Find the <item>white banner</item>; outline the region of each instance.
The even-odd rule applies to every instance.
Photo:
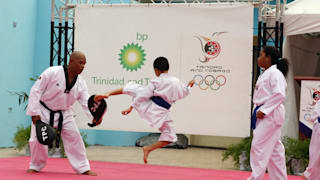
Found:
[[[308,127],[308,128],[313,129],[313,123],[311,120],[311,116],[316,103],[320,100],[320,81],[306,80],[302,80],[301,83],[301,95],[300,100],[301,98],[300,105],[300,116],[299,118],[300,122],[301,122]]]
[[[169,73],[177,77],[186,83],[192,79],[196,80],[197,85],[193,87],[191,95],[173,105],[171,109],[173,120],[178,133],[221,136],[244,137],[250,134],[250,121],[252,66],[253,18],[253,5],[192,4],[188,5],[182,4],[158,5],[152,4],[141,4],[139,5],[77,6],[75,14],[75,49],[85,52],[87,59],[87,65],[82,75],[85,79],[91,94],[104,93],[108,91],[122,87],[129,81],[135,81],[143,85],[147,85],[150,79],[155,78],[153,67],[153,62],[156,57],[163,56],[169,59],[170,67]],[[131,98],[125,94],[107,99],[108,110],[101,125],[96,129],[150,132],[157,131],[141,120],[135,111],[127,116],[122,116],[120,112],[130,106]],[[77,121],[80,128],[89,128],[83,119],[86,119],[83,112],[79,112],[79,107],[75,107],[77,112]]]

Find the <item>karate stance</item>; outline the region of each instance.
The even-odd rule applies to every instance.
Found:
[[[31,156],[30,165],[27,172],[31,173],[38,172],[45,167],[48,156],[48,146],[43,145],[38,142],[36,134],[35,123],[39,120],[58,128],[57,140],[60,140],[60,133],[62,138],[65,152],[72,167],[77,173],[96,176],[97,174],[90,170],[89,162],[86,156],[86,150],[81,136],[73,116],[72,106],[76,100],[81,104],[83,109],[89,118],[93,118],[88,109],[87,101],[89,97],[87,86],[85,82],[80,75],[84,68],[86,63],[86,59],[84,54],[80,52],[73,52],[70,57],[70,61],[68,67],[59,66],[55,66],[47,68],[31,88],[27,110],[27,115],[32,116],[32,122],[33,122],[29,141]]]
[[[104,98],[108,98],[109,96],[121,94],[127,94],[133,97],[133,102],[131,106],[126,110],[122,111],[122,114],[125,115],[129,114],[133,108],[137,111],[142,119],[143,119],[152,127],[158,128],[161,133],[160,137],[157,143],[147,146],[143,147],[144,158],[144,163],[147,163],[147,159],[150,152],[154,150],[165,146],[173,142],[177,142],[177,138],[173,123],[169,113],[169,110],[172,104],[181,99],[187,96],[190,92],[191,87],[195,84],[193,80],[189,82],[188,86],[180,82],[180,80],[168,74],[169,66],[168,60],[163,57],[158,57],[154,62],[153,66],[155,72],[156,78],[150,81],[148,85],[144,87],[134,83],[130,82],[122,88],[109,92],[103,95],[98,95],[95,97],[95,101],[98,101]]]

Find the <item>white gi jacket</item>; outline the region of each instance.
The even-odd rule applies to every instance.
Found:
[[[257,81],[255,91],[254,90],[253,103],[257,106],[262,105],[259,109],[259,111],[263,112],[266,116],[270,115],[270,116],[274,115],[273,111],[285,102],[286,90],[287,84],[284,76],[281,71],[277,69],[276,65],[273,65],[264,71],[262,75],[260,75]],[[284,123],[284,118],[275,118],[277,119],[276,124],[281,125]]]
[[[283,145],[281,142],[281,128],[285,118],[285,110],[283,104],[285,100],[286,86],[287,86],[285,78],[281,71],[277,69],[276,65],[272,65],[260,75],[257,81],[253,99],[255,106],[263,105],[258,109],[265,114],[264,119],[257,119],[257,126],[253,133],[253,137],[250,154],[250,164],[252,169],[252,173],[249,180],[262,180],[266,170],[268,167],[269,177],[270,179],[283,180],[287,179],[285,156],[285,150]]]
[[[83,109],[89,118],[89,120],[93,118],[88,109],[87,101],[89,97],[87,86],[85,82],[79,74],[78,78],[75,84],[72,88],[69,93],[65,93],[66,86],[66,82],[64,70],[62,66],[54,66],[48,68],[44,71],[36,82],[31,89],[29,97],[27,111],[27,115],[34,116],[39,115],[46,116],[44,122],[48,122],[50,113],[42,113],[41,109],[44,110],[44,107],[40,104],[40,100],[46,104],[52,111],[62,110],[64,121],[68,119],[67,117],[73,114],[71,106],[77,101],[80,103]],[[59,115],[57,112],[55,115],[55,119],[56,121]]]
[[[139,114],[141,118],[145,120],[151,127],[160,128],[165,121],[170,121],[172,120],[169,115],[169,110],[156,104],[149,99],[153,96],[159,96],[164,100],[171,105],[177,101],[187,96],[190,92],[191,88],[180,82],[180,80],[166,73],[162,73],[160,76],[150,81],[150,82],[147,86],[143,87],[133,83],[127,83],[123,89],[123,93],[131,95],[133,97],[133,101],[132,105]]]

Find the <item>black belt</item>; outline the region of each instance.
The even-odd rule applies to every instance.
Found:
[[[158,96],[152,96],[150,99],[156,104],[164,108],[169,109],[170,109],[171,105],[162,98]]]
[[[61,137],[61,133],[63,121],[63,115],[61,110],[55,111],[54,111],[47,107],[45,103],[41,101],[40,102],[43,106],[44,107],[48,110],[50,111],[50,121],[49,123],[53,128],[54,124],[54,117],[55,113],[59,113],[59,119],[57,131],[56,138],[56,147],[59,148],[60,139]],[[49,148],[52,148],[53,147],[52,143],[50,146],[49,144]]]

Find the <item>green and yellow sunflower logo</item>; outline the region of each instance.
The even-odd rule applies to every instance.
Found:
[[[128,71],[130,70],[131,71],[135,70],[136,71],[142,67],[143,64],[144,66],[145,57],[146,55],[144,49],[138,44],[131,43],[130,45],[129,43],[123,47],[124,48],[119,51],[121,51],[119,55],[120,57],[119,59],[120,63],[123,67],[125,69]]]

